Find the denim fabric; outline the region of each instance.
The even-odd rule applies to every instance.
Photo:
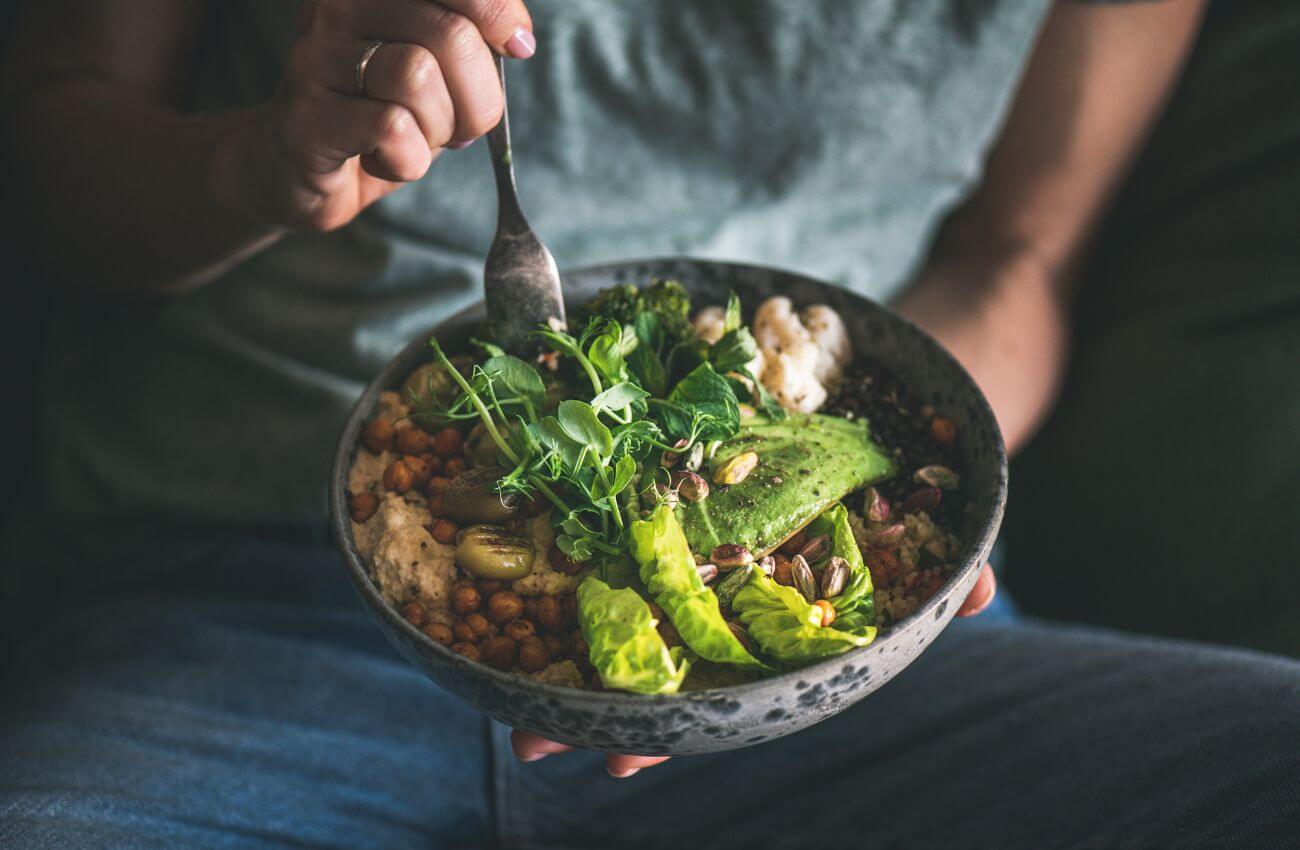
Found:
[[[386,645],[348,589],[336,556],[325,548],[247,539],[193,565],[196,575],[221,578],[221,592],[136,588],[68,609],[29,641],[8,686],[0,719],[0,848],[283,847],[393,848],[768,847],[1272,847],[1294,846],[1300,814],[1300,664],[1259,655],[1008,621],[958,621],[912,668],[858,706],[803,733],[739,752],[671,761],[623,782],[609,779],[597,754],[576,753],[520,765],[510,755],[507,732],[431,685]]]

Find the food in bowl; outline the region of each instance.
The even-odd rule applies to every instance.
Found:
[[[954,569],[963,502],[954,421],[916,403],[889,374],[854,347],[838,314],[822,304],[799,309],[780,295],[761,302],[746,326],[738,299],[692,312],[686,290],[666,280],[643,289],[627,286],[607,290],[576,313],[568,330],[539,328],[547,352],[526,362],[487,342],[451,356],[432,338],[430,360],[408,375],[401,388],[382,395],[349,471],[347,494],[353,540],[382,596],[426,636],[475,661],[555,684],[654,694],[742,682],[821,661],[870,643],[938,591]]]

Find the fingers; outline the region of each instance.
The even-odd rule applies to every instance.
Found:
[[[607,759],[607,770],[612,777],[621,779],[630,777],[644,768],[651,767],[667,761],[669,757],[655,757],[608,754]]]
[[[450,9],[471,21],[482,35],[486,43],[498,52],[516,59],[528,59],[535,53],[536,43],[533,35],[531,18],[522,0],[438,0],[438,4]]]
[[[332,45],[320,50],[319,72],[331,90],[354,95],[353,70],[366,45],[379,38],[386,42],[372,57],[366,71],[367,93],[372,97],[386,97],[409,107],[436,141],[442,122],[449,119],[452,129],[449,143],[466,142],[483,135],[500,121],[504,103],[493,55],[494,40],[500,50],[514,35],[501,36],[493,29],[520,28],[519,20],[528,23],[527,14],[518,0],[461,0],[440,4],[422,0],[353,0],[329,16],[317,16],[322,21],[312,35],[312,43]],[[452,9],[453,4],[471,11],[488,31],[487,36],[473,18]],[[443,109],[443,116],[436,120],[431,110]],[[444,90],[451,104],[441,100],[440,88]],[[428,57],[437,65],[436,80]],[[531,33],[518,37],[531,40]]]
[[[346,161],[357,155],[366,155],[367,170],[380,179],[396,181],[418,180],[426,172],[432,160],[432,153],[412,113],[403,106],[378,100],[352,98],[322,90],[293,101],[280,127],[281,143],[299,167],[308,174],[324,175],[335,171]]]
[[[571,751],[571,747],[545,739],[533,734],[519,730],[513,730],[511,734],[511,743],[513,752],[518,759],[525,762],[537,761],[549,755]]]
[[[430,148],[440,148],[449,144],[455,131],[455,108],[440,65],[432,53],[419,45],[409,43],[389,42],[382,45],[373,52],[364,74],[366,95],[371,99],[400,104],[412,113]],[[319,64],[323,86],[336,93],[347,96],[355,95],[354,64],[372,42],[361,41],[340,41],[322,48]]]
[[[956,613],[957,617],[968,617],[978,614],[988,607],[995,597],[997,584],[995,575],[990,565],[985,564],[976,582],[971,591]]]
[[[574,748],[519,730],[513,730],[511,734],[511,743],[513,752],[518,759],[525,762],[537,761],[549,755],[568,752]],[[628,778],[644,768],[660,764],[668,760],[668,757],[656,757],[611,754],[607,756],[607,769],[610,775],[616,778]]]

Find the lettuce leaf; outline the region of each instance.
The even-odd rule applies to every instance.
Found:
[[[690,666],[679,647],[669,649],[655,628],[656,623],[646,602],[636,591],[629,588],[613,589],[595,576],[588,576],[579,587],[577,594],[583,636],[590,648],[590,659],[606,687],[644,694],[669,694],[677,692]]]
[[[800,666],[835,656],[854,648],[868,645],[874,640],[876,629],[871,625],[861,634],[820,625],[821,612],[805,600],[795,588],[782,586],[756,569],[747,585],[737,593],[732,605],[751,635],[765,653],[786,664]]]
[[[704,585],[697,572],[692,552],[671,508],[662,503],[647,520],[633,522],[630,527],[632,555],[640,566],[640,575],[648,592],[662,608],[689,648],[708,661],[735,664],[745,668],[765,669],[765,665],[747,651],[731,631],[721,613],[717,596]]]
[[[875,616],[872,579],[848,520],[848,512],[843,504],[837,504],[808,525],[809,536],[828,534],[831,539],[831,555],[845,559],[850,569],[850,576],[842,593],[829,600],[837,611],[835,629],[856,634],[867,634],[867,628],[874,634]]]

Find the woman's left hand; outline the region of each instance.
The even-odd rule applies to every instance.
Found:
[[[517,758],[524,762],[534,762],[553,754],[570,752],[574,748],[519,730],[513,730],[511,737],[512,748]],[[971,591],[956,613],[959,618],[973,616],[985,610],[995,597],[997,584],[992,568],[986,564]],[[608,774],[616,778],[628,778],[643,768],[655,766],[669,760],[667,756],[656,757],[618,754],[606,754]]]

